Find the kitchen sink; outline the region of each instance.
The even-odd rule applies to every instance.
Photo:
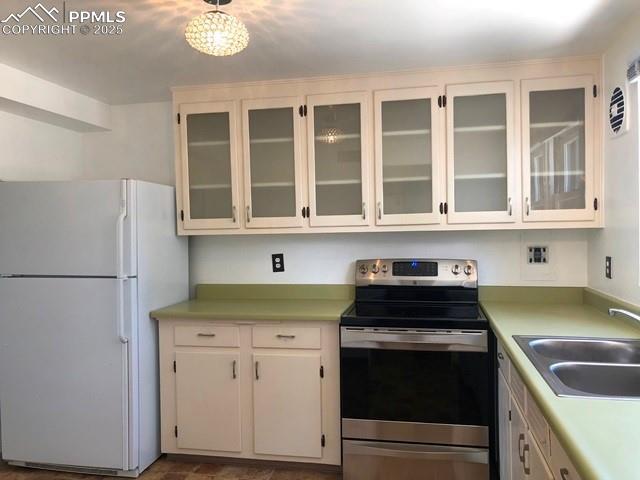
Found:
[[[640,340],[567,337],[550,337],[514,336],[515,340],[557,396],[621,399],[640,399]]]

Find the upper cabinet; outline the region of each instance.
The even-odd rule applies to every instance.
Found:
[[[513,204],[515,188],[514,109],[514,87],[512,81],[447,86],[446,104],[447,114],[447,142],[448,194],[447,211],[449,223],[490,223],[515,221]]]
[[[529,80],[522,81],[522,121],[524,221],[562,221],[593,220],[598,205],[594,192],[594,139],[593,128],[595,99],[593,93],[594,80],[592,76],[573,77]]]
[[[237,173],[238,169],[236,119],[236,102],[189,104],[180,106],[181,130],[181,149],[183,161],[181,165],[183,215],[185,228],[201,229],[217,229],[238,228],[238,192]]]
[[[178,230],[182,234],[227,234],[519,229],[596,228],[603,226],[601,142],[602,138],[602,98],[596,94],[601,77],[601,60],[595,57],[409,73],[181,88],[174,89]]]
[[[307,97],[307,134],[309,177],[310,226],[348,226],[369,224],[368,206],[369,180],[368,175],[369,153],[369,142],[368,138],[369,116],[368,107],[369,95],[363,92],[341,94],[313,95]]]
[[[432,224],[440,223],[442,217],[436,205],[441,202],[439,188],[444,169],[442,169],[440,137],[442,131],[440,109],[438,103],[441,99],[436,87],[378,91],[374,93],[375,115],[375,165],[376,225],[399,225]]]
[[[247,100],[243,102],[243,130],[245,226],[249,228],[282,227],[301,227],[303,223],[302,176],[302,136],[301,117],[299,113],[300,99],[295,97],[277,99],[257,100]]]

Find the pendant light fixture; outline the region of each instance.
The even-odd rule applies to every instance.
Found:
[[[229,4],[232,0],[204,0],[206,4],[215,5],[215,10],[204,13],[192,19],[186,27],[185,36],[188,43],[195,49],[206,54],[216,56],[229,56],[240,52],[245,49],[249,41],[249,34],[244,24],[235,17],[219,10],[219,6]]]

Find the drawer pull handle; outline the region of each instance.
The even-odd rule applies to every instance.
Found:
[[[560,470],[561,480],[570,480],[569,473],[568,469],[564,468],[561,468]]]
[[[214,333],[198,333],[197,336],[200,337],[214,337],[217,335]]]
[[[235,379],[237,378],[236,367],[237,362],[235,359],[232,363],[232,378]]]
[[[289,335],[279,334],[275,336],[279,339],[294,339],[297,337],[294,335]]]
[[[519,459],[521,463],[524,463],[524,444],[525,436],[524,434],[520,434],[518,440],[518,451]]]
[[[260,366],[259,368],[260,362],[256,362],[256,380],[260,380]]]
[[[529,461],[530,445],[526,444],[523,449],[523,466],[524,472],[526,475],[530,475],[531,471],[529,463],[531,463]]]

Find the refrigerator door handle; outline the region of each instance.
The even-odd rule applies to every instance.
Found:
[[[117,282],[118,284],[118,297],[117,318],[117,334],[121,343],[126,345],[129,341],[129,340],[125,332],[125,282],[129,279],[125,278],[119,278]]]
[[[118,279],[125,278],[124,265],[124,225],[127,214],[127,181],[123,179],[121,182],[121,186],[120,209],[116,224],[117,248],[117,270],[116,275]]]

